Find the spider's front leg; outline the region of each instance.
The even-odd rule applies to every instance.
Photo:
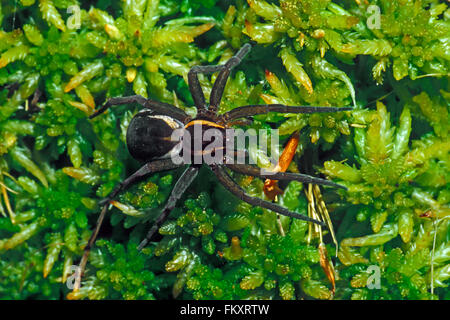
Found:
[[[222,165],[217,165],[215,166],[211,166],[211,168],[219,180],[226,189],[240,199],[254,206],[257,206],[271,210],[285,216],[302,220],[315,223],[324,227],[326,227],[326,224],[320,221],[311,218],[307,216],[296,213],[274,203],[255,197],[248,195],[230,176],[225,170]]]
[[[193,66],[190,70],[188,74],[188,81],[189,89],[195,105],[198,111],[206,110],[206,103],[203,91],[198,78],[198,74],[208,74],[213,73],[219,71],[223,68],[223,65],[209,65],[205,66]]]
[[[220,103],[227,81],[232,69],[238,65],[246,55],[250,52],[251,48],[251,44],[245,43],[241,48],[236,54],[236,55],[230,58],[223,66],[223,68],[217,77],[215,81],[211,92],[210,101],[210,109],[216,112]]]
[[[233,164],[225,164],[228,168],[239,173],[251,176],[268,179],[277,180],[298,181],[304,183],[309,183],[339,188],[347,190],[347,187],[328,180],[315,177],[303,174],[298,173],[282,172],[265,172],[260,168],[256,166],[249,165]]]
[[[245,56],[251,50],[251,45],[247,43],[231,58],[223,65],[218,65],[196,66],[192,67],[188,74],[188,80],[189,88],[195,104],[198,110],[206,110],[206,104],[203,92],[198,78],[198,74],[208,74],[220,71],[213,85],[211,93],[209,110],[215,113],[220,103],[226,83],[232,69],[240,63]]]
[[[306,114],[315,113],[329,113],[334,112],[349,111],[354,109],[351,107],[333,107],[305,106],[290,106],[279,104],[267,104],[265,105],[249,105],[236,108],[221,115],[222,121],[226,123],[238,119],[262,114],[266,114],[270,112],[285,113],[308,113]]]

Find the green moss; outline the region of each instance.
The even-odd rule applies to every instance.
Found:
[[[0,60],[0,298],[10,299],[160,299],[175,297],[182,299],[332,299],[448,299],[449,258],[450,170],[448,58],[449,5],[435,0],[401,1],[371,1],[381,10],[378,18],[365,2],[351,1],[196,1],[151,0],[85,4],[77,1],[42,0],[1,3]],[[110,97],[138,94],[175,105],[190,114],[195,114],[186,81],[188,70],[194,65],[224,63],[244,42],[256,41],[251,53],[232,75],[227,84],[220,109],[221,114],[238,106],[262,103],[280,103],[292,105],[355,106],[354,112],[309,115],[271,114],[257,116],[251,125],[253,129],[279,127],[282,143],[295,131],[301,130],[299,145],[290,170],[325,176],[348,187],[348,191],[325,188],[322,193],[333,222],[339,246],[337,258],[331,257],[336,271],[335,294],[321,266],[318,237],[310,237],[308,223],[283,217],[278,224],[275,213],[252,206],[235,199],[204,169],[160,230],[162,241],[148,245],[140,254],[136,248],[162,207],[181,172],[177,170],[151,176],[121,194],[105,220],[100,236],[92,250],[80,292],[71,292],[69,284],[100,211],[97,201],[110,193],[117,183],[139,167],[126,150],[125,131],[137,107],[132,105],[118,107],[91,121],[87,117]],[[291,181],[277,202],[299,214],[308,214],[308,202],[301,184]],[[237,175],[233,177],[253,196],[264,197],[262,181]],[[380,270],[380,290],[367,287],[373,266]],[[207,99],[216,75],[200,77]],[[261,166],[268,161],[255,150],[249,150]],[[324,234],[328,253],[335,250],[331,236]],[[79,16],[67,10],[69,6],[80,4]],[[370,24],[379,18],[379,28]],[[71,24],[79,18],[79,29]]]

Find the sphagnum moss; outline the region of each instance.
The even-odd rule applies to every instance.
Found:
[[[237,1],[230,6],[220,1],[184,1],[158,0],[114,2],[105,8],[101,1],[90,6],[74,1],[31,1],[1,4],[0,79],[0,297],[15,299],[58,299],[62,294],[72,299],[164,299],[170,297],[204,299],[270,298],[274,299],[333,298],[331,286],[319,263],[318,238],[308,243],[308,225],[301,221],[280,217],[285,236],[281,236],[276,214],[238,202],[204,171],[161,229],[162,240],[138,253],[136,247],[145,234],[148,225],[166,199],[179,171],[154,175],[120,195],[92,252],[81,290],[73,294],[67,286],[98,215],[97,199],[105,197],[122,178],[138,167],[125,152],[125,132],[136,106],[120,107],[91,122],[86,119],[93,109],[111,97],[134,93],[175,104],[191,113],[192,100],[187,90],[186,75],[191,65],[220,63],[231,57],[236,49],[251,39],[257,43],[246,64],[239,67],[227,84],[220,113],[245,104],[274,103],[334,106],[357,105],[352,114],[314,115],[267,114],[256,117],[251,128],[280,127],[282,142],[293,132],[301,130],[297,153],[289,170],[315,170],[348,187],[348,191],[325,190],[323,196],[333,221],[339,244],[338,259],[332,258],[336,272],[335,299],[449,299],[449,178],[448,57],[449,9],[443,1],[315,1]],[[277,201],[292,211],[306,214],[308,205],[301,183],[290,182]],[[264,197],[262,181],[236,176],[241,186],[254,196]],[[380,269],[380,289],[368,287],[370,273],[366,272],[375,266]],[[68,6],[80,5],[79,28],[73,28],[74,16],[67,11]],[[215,76],[200,78],[207,96]],[[329,253],[334,251],[332,237],[325,236]],[[378,6],[380,15],[376,16],[369,6]]]

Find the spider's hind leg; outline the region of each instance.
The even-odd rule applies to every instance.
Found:
[[[132,95],[134,96],[118,97],[110,98],[107,102],[98,109],[97,108],[96,112],[89,116],[90,119],[94,118],[101,114],[111,107],[117,105],[122,105],[126,104],[137,103],[143,106],[144,106],[147,100],[147,99],[140,95]]]
[[[142,250],[152,239],[161,226],[167,219],[171,211],[174,209],[177,202],[179,200],[198,174],[198,167],[191,166],[186,169],[181,176],[175,185],[161,213],[157,218],[150,230],[148,232],[145,239],[139,244],[138,250]]]
[[[107,211],[110,204],[108,203],[103,206],[103,207],[96,224],[96,227],[94,231],[91,235],[84,249],[82,258],[78,266],[78,270],[76,271],[76,275],[73,290],[76,291],[80,289],[81,283],[81,279],[84,273],[86,265],[89,255],[91,249],[96,239],[102,224]]]
[[[94,118],[101,114],[111,107],[116,105],[120,105],[136,103],[155,112],[169,116],[178,120],[182,122],[182,123],[186,123],[190,117],[182,110],[170,104],[148,99],[140,95],[132,95],[134,96],[119,97],[115,97],[111,98],[93,114],[89,116],[90,119]]]
[[[174,164],[170,159],[156,160],[146,164],[133,174],[122,182],[110,193],[108,197],[100,201],[100,205],[104,206],[97,220],[96,226],[88,241],[88,242],[84,249],[82,258],[79,264],[75,279],[74,287],[74,291],[77,291],[81,285],[81,279],[85,270],[90,251],[95,242],[104,219],[110,205],[110,201],[122,191],[141,178],[151,173],[153,173],[173,169],[179,166]]]

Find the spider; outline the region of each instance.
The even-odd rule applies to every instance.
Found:
[[[145,98],[139,95],[111,98],[106,103],[90,116],[91,119],[98,116],[112,106],[136,103],[144,107],[131,120],[127,130],[126,142],[129,153],[136,159],[146,163],[141,168],[116,186],[114,190],[104,199],[99,203],[103,208],[98,218],[97,224],[85,248],[79,267],[74,289],[79,289],[82,274],[85,268],[90,249],[94,243],[103,220],[111,201],[121,192],[141,178],[150,174],[180,167],[184,163],[174,163],[173,159],[169,156],[180,143],[171,139],[174,130],[183,129],[192,132],[199,128],[213,129],[223,131],[240,119],[270,112],[289,113],[313,113],[347,111],[352,107],[340,107],[288,106],[280,104],[249,105],[236,108],[223,114],[217,113],[227,80],[233,68],[238,65],[251,49],[251,45],[247,43],[232,57],[225,64],[219,65],[193,66],[188,73],[188,85],[198,114],[193,118],[180,109],[172,105]],[[302,182],[324,185],[346,189],[345,187],[327,180],[302,174],[283,172],[264,173],[258,166],[247,164],[234,164],[221,162],[189,164],[175,185],[164,207],[138,248],[140,250],[148,244],[168,217],[178,201],[196,177],[201,165],[207,165],[215,175],[220,183],[232,194],[242,200],[252,205],[268,209],[282,215],[315,223],[325,227],[324,223],[304,215],[298,214],[272,202],[248,195],[233,179],[226,169],[250,176],[275,180],[294,180]],[[219,72],[211,91],[209,105],[206,101],[198,78],[198,74],[209,74]],[[202,145],[201,154],[212,153],[218,150],[206,150],[205,145]]]

